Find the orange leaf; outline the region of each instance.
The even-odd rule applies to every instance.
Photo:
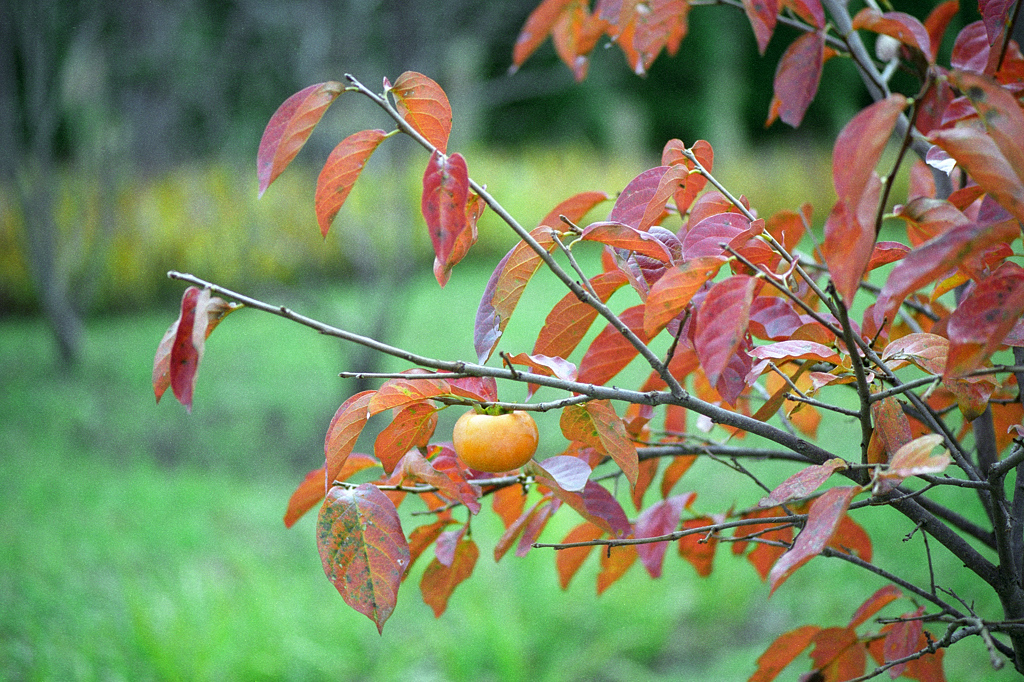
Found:
[[[372,400],[367,405],[369,417],[389,409],[400,408],[439,396],[452,394],[452,390],[449,384],[443,379],[420,378],[414,379],[395,378],[387,380],[375,393]]]
[[[705,540],[705,535],[694,533],[680,538],[678,542],[678,549],[680,556],[690,563],[694,568],[699,576],[706,577],[710,575],[712,571],[714,557],[718,542],[717,538],[713,536]],[[709,526],[715,523],[711,517],[700,517],[693,519],[689,519],[683,522],[681,530],[686,530]]]
[[[548,315],[535,343],[532,354],[567,358],[573,351],[582,339],[598,314],[597,310],[570,292],[557,303]],[[590,279],[591,286],[602,302],[607,302],[611,295],[629,281],[620,270],[613,270],[596,275]]]
[[[867,107],[857,114],[843,129],[836,140],[833,158],[833,176],[838,200],[850,207],[858,207],[871,176],[894,129],[896,121],[907,104],[907,98],[898,94],[894,94]]]
[[[999,347],[1002,341],[1024,314],[1024,268],[1011,261],[1003,262],[989,277],[980,281],[961,301],[948,320],[947,331],[949,346],[947,363],[943,373],[945,379],[966,374],[981,366]]]
[[[561,586],[563,590],[567,589],[570,582],[589,555],[594,546],[590,545],[563,549],[556,552],[556,568]],[[585,542],[598,539],[604,534],[603,530],[588,522],[584,522],[571,530],[561,542],[568,543]]]
[[[673,487],[697,460],[697,455],[681,455],[673,458],[669,465],[666,468],[662,476],[661,493],[663,498],[668,497]]]
[[[343,83],[332,81],[309,86],[291,96],[275,111],[265,129],[260,142],[257,157],[257,170],[260,197],[296,156],[328,108],[344,89]]]
[[[349,606],[373,620],[380,632],[393,611],[400,583],[410,560],[409,548],[393,503],[375,486],[365,483],[356,488],[332,487],[328,492],[317,521],[317,544],[325,573]]]
[[[798,656],[808,647],[815,636],[820,632],[821,628],[811,625],[803,626],[779,636],[757,660],[757,669],[748,682],[771,682]]]
[[[522,514],[526,499],[526,495],[521,486],[506,486],[495,491],[492,495],[492,509],[501,518],[506,529]]]
[[[889,584],[879,589],[860,606],[851,619],[848,628],[851,629],[858,627],[891,602],[901,597],[903,593],[895,585]]]
[[[442,153],[446,153],[447,145],[452,126],[452,110],[445,92],[435,81],[420,73],[408,71],[400,75],[390,90],[395,99],[397,110],[404,120]]]
[[[333,149],[318,176],[315,200],[316,215],[322,234],[325,238],[335,217],[342,206],[359,176],[366,162],[387,135],[383,130],[364,130],[348,136]]]
[[[337,410],[330,423],[325,438],[325,491],[336,480],[357,441],[360,434],[368,419],[367,408],[376,391],[368,390],[356,394],[347,399]]]
[[[610,322],[594,339],[579,364],[578,382],[602,385],[614,377],[628,365],[639,352]],[[642,320],[645,306],[639,305],[624,310],[619,316],[620,320],[644,342],[648,340],[642,329]]]
[[[549,35],[559,19],[572,5],[576,4],[579,0],[544,0],[530,14],[520,32],[513,50],[513,72],[521,66],[526,60]]]
[[[391,423],[379,432],[374,444],[374,453],[383,466],[385,473],[390,474],[400,459],[412,448],[426,446],[437,425],[437,411],[430,403],[418,402],[397,410]]]
[[[324,489],[322,483],[324,479],[324,467],[308,472],[290,497],[284,518],[286,528],[292,527],[296,521],[324,497]]]
[[[471,575],[479,555],[479,551],[475,542],[470,538],[465,538],[458,543],[453,560],[450,565],[444,565],[435,557],[425,570],[420,583],[420,587],[424,602],[432,608],[436,617],[440,617],[446,609],[449,598],[457,586]]]
[[[695,294],[709,281],[715,277],[724,262],[721,258],[706,256],[689,259],[671,267],[665,273],[651,288],[644,307],[644,333],[651,339],[659,332],[689,304]]]
[[[601,553],[601,569],[597,577],[597,593],[601,594],[625,574],[628,569],[633,565],[638,557],[636,547],[629,545],[609,547],[608,551]]]

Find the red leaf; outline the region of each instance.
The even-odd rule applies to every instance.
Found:
[[[683,214],[688,210],[699,192],[706,186],[707,179],[702,173],[689,173],[684,186],[675,191],[674,199],[679,213]],[[664,146],[662,154],[662,164],[668,166],[683,165],[690,171],[696,170],[696,165],[681,152],[686,148],[679,139],[672,139]],[[714,153],[710,144],[704,140],[697,140],[690,149],[694,156],[703,168],[710,173],[713,169]]]
[[[342,83],[331,81],[309,86],[289,97],[275,112],[266,126],[260,142],[257,157],[257,170],[260,197],[296,156],[328,108],[345,89]]]
[[[712,571],[714,557],[718,542],[717,538],[713,536],[706,539],[704,534],[693,533],[680,538],[678,542],[679,555],[693,566],[699,576],[706,577],[710,575]],[[682,530],[686,530],[710,526],[715,523],[711,517],[701,517],[684,521],[682,525]]]
[[[898,217],[906,221],[908,238],[912,247],[916,247],[954,227],[960,226],[970,223],[969,219],[949,201],[923,197],[912,199],[908,204],[895,207],[894,213]]]
[[[851,629],[858,627],[887,605],[902,596],[902,592],[895,585],[889,584],[879,589],[860,606],[851,619],[848,628]]]
[[[1024,184],[991,136],[974,128],[965,126],[934,131],[930,134],[928,139],[948,153],[977,183],[986,192],[1019,221],[1024,221]]]
[[[1010,261],[1005,261],[990,276],[979,282],[960,303],[950,316],[947,327],[949,342],[948,358],[944,373],[944,378],[963,375],[981,366],[999,347],[1006,336],[1024,314],[1024,268]]]
[[[923,626],[920,618],[924,611],[924,606],[911,613],[903,614],[902,618],[906,619],[893,623],[885,638],[883,650],[886,662],[897,660],[918,652],[918,644],[923,634]],[[900,676],[907,668],[907,663],[902,663],[890,668],[889,673],[892,679]]]
[[[879,445],[879,458],[870,460],[874,463],[886,463],[898,450],[912,439],[910,423],[899,402],[895,397],[890,396],[871,404],[871,411],[875,428],[872,438],[873,442],[877,437]]]
[[[673,459],[662,474],[661,493],[663,498],[667,497],[677,482],[693,465],[697,459],[697,455],[682,455],[671,458]]]
[[[577,346],[598,314],[597,310],[570,292],[559,301],[548,315],[535,343],[533,354],[546,356],[567,358]],[[591,287],[603,303],[607,302],[611,295],[629,281],[619,269],[597,274],[589,280]]]
[[[507,486],[494,491],[492,495],[492,509],[502,520],[506,529],[521,515],[525,505],[526,495],[521,486]]]
[[[953,228],[912,251],[894,267],[880,293],[873,312],[875,327],[880,329],[884,320],[892,321],[895,310],[909,294],[945,275],[952,269],[964,263],[971,256],[995,244],[1011,241],[1019,235],[1019,228],[1011,220],[988,225],[972,223]]]
[[[380,632],[394,609],[401,580],[410,560],[409,548],[393,503],[375,486],[365,483],[356,488],[332,487],[328,492],[317,521],[317,544],[325,573],[349,606],[373,620]]]
[[[412,379],[396,378],[387,380],[375,393],[372,399],[367,405],[368,415],[372,416],[388,409],[401,408],[439,396],[452,394],[451,386],[443,379],[427,378]]]
[[[756,292],[762,284],[761,280],[745,275],[736,275],[714,285],[704,299],[696,315],[693,343],[706,377],[711,385],[715,385],[746,338],[750,306]]]
[[[181,304],[181,310],[169,356],[168,372],[170,385],[175,396],[186,409],[191,412],[193,393],[199,365],[203,354],[211,318],[220,318],[232,310],[219,298],[211,298],[209,289],[200,289],[190,286],[184,293]],[[154,390],[158,391],[156,383],[154,380]],[[158,395],[164,391],[165,387],[159,390]]]
[[[556,568],[561,586],[563,590],[567,589],[571,580],[590,554],[594,546],[582,546],[563,549],[556,552]],[[603,530],[588,522],[584,522],[571,530],[561,542],[566,543],[586,542],[598,539],[604,534]]]
[[[481,364],[489,358],[505,328],[526,286],[541,264],[541,258],[529,245],[521,241],[508,252],[495,269],[486,287],[476,315],[474,334],[474,346]],[[541,225],[530,233],[541,246],[550,252],[556,245],[549,227]],[[554,353],[544,353],[548,355],[558,355]]]
[[[781,7],[787,7],[791,9],[800,17],[817,29],[821,29],[825,27],[825,14],[820,0],[783,0],[780,3]]]
[[[820,671],[825,679],[834,680],[849,680],[863,675],[866,663],[866,653],[864,645],[859,642],[856,633],[848,628],[833,627],[822,630],[813,638],[814,647],[810,653],[815,668]]]
[[[316,214],[322,235],[325,237],[335,217],[342,206],[359,176],[366,162],[387,135],[383,130],[364,130],[348,136],[331,152],[318,177],[315,199]]]
[[[374,390],[368,390],[356,394],[347,399],[337,410],[330,423],[325,438],[325,491],[336,480],[344,465],[369,417],[367,408],[375,394]]]
[[[530,14],[520,32],[513,50],[513,72],[521,66],[526,60],[550,34],[556,22],[572,5],[576,4],[579,0],[543,0]]]
[[[977,111],[980,119],[999,151],[1015,172],[1018,181],[1024,180],[1024,136],[1024,111],[1012,93],[989,77],[965,71],[954,71],[949,76],[949,82],[966,96]]]
[[[578,442],[593,448],[603,455],[611,457],[622,470],[631,486],[635,486],[638,475],[638,457],[634,444],[629,439],[622,422],[609,402],[605,400],[596,400],[585,403],[567,406],[563,409],[560,421],[562,433],[568,440]]]
[[[565,65],[569,67],[578,83],[585,78],[589,63],[587,55],[592,51],[606,28],[606,23],[591,15],[582,1],[578,0],[559,16],[552,30],[552,38],[556,53]]]
[[[812,503],[805,526],[798,536],[792,548],[782,556],[769,573],[768,579],[771,594],[796,570],[820,553],[828,544],[845,514],[854,495],[858,492],[858,487],[832,487]]]
[[[773,490],[770,495],[760,501],[759,506],[766,507],[784,504],[807,497],[825,482],[835,471],[847,468],[848,464],[840,458],[834,458],[821,465],[814,465],[806,467],[788,478]]]
[[[152,383],[157,403],[172,384],[172,374],[189,370],[194,353],[195,365],[192,369],[192,384],[194,381],[199,359],[204,342],[224,317],[243,306],[236,303],[228,303],[219,297],[201,296],[197,288],[189,286],[183,294],[181,310],[178,319],[169,327],[158,346],[154,359]],[[186,311],[191,317],[192,332],[190,340],[188,332],[182,332],[182,346],[178,348],[178,366],[172,370],[172,356],[178,343],[178,331]],[[194,350],[196,327],[203,336],[198,351],[189,351],[184,342],[191,341]],[[196,310],[205,310],[205,324],[194,325]],[[189,404],[186,409],[191,409]]]
[[[610,322],[595,338],[581,360],[579,365],[578,382],[602,385],[622,371],[639,352]],[[619,316],[620,320],[644,342],[648,341],[643,331],[644,305],[627,308]]]
[[[665,325],[680,314],[691,301],[694,295],[709,281],[714,278],[725,261],[719,257],[703,256],[686,260],[668,269],[662,277],[652,286],[644,306],[644,316],[643,329],[647,338],[652,338],[663,329]]]
[[[683,253],[686,260],[701,257],[724,257],[725,249],[723,245],[727,245],[740,235],[747,233],[751,230],[751,222],[743,215],[731,212],[720,212],[702,219],[695,223],[696,215],[691,213],[691,226],[683,238]]]
[[[445,565],[435,557],[425,570],[420,583],[420,588],[424,602],[432,608],[436,617],[440,617],[446,609],[449,598],[457,586],[471,575],[479,555],[479,551],[475,542],[470,538],[464,538],[458,543],[450,565]]]
[[[912,333],[893,341],[883,350],[882,359],[888,363],[893,370],[903,366],[902,360],[908,360],[921,369],[934,375],[941,375],[946,365],[948,353],[949,342],[946,338],[930,333]]]
[[[876,175],[872,175],[872,180],[864,194],[860,205],[857,209],[840,201],[836,203],[825,224],[825,239],[821,250],[836,288],[847,307],[851,305],[860,283],[869,265],[873,253],[876,235],[874,222],[873,207],[877,205],[880,192],[880,182]]]
[[[662,536],[676,531],[680,525],[682,513],[687,505],[691,503],[694,493],[674,496],[651,505],[638,516],[634,525],[634,534],[636,538],[648,538]],[[661,576],[664,557],[668,547],[669,541],[637,545],[636,549],[642,564],[653,579]]]
[[[395,99],[397,110],[404,120],[442,153],[446,153],[447,145],[452,125],[452,111],[447,97],[443,90],[435,81],[420,73],[408,71],[400,75],[390,90]]]
[[[824,32],[814,32],[801,35],[788,47],[778,64],[774,79],[774,94],[769,109],[769,115],[765,125],[770,126],[778,117],[787,124],[795,128],[799,126],[808,107],[815,97],[819,86],[824,59]]]
[[[838,199],[851,208],[859,205],[882,153],[894,129],[896,121],[906,106],[908,100],[900,94],[894,94],[869,106],[856,115],[842,130],[835,143],[833,158],[833,178]]]
[[[649,69],[663,47],[671,55],[675,54],[688,29],[687,19],[690,5],[686,0],[652,0],[646,4],[647,12],[635,12],[635,29],[632,42],[637,54],[636,64],[631,64],[636,72],[641,75]]]
[[[390,474],[404,455],[412,448],[426,446],[436,427],[437,421],[437,410],[427,402],[417,402],[397,411],[391,423],[379,432],[374,444],[374,453],[383,466],[385,473]]]
[[[818,626],[808,625],[796,629],[779,636],[757,660],[757,669],[748,682],[771,682],[798,656],[808,647],[813,639],[821,630]]]
[[[516,541],[523,534],[530,522],[540,514],[545,514],[544,523],[551,510],[552,496],[547,494],[534,504],[528,511],[524,511],[511,523],[507,526],[505,531],[499,539],[494,548],[494,561],[499,562]]]
[[[1014,5],[1013,0],[979,0],[979,7],[988,37],[988,44],[993,47],[1000,46],[1010,21],[1009,12]]]
[[[662,178],[670,168],[666,166],[660,166],[643,172],[628,183],[618,197],[609,215],[609,221],[620,222],[636,229],[639,227],[649,204],[656,195]]]
[[[737,528],[734,534],[734,538],[744,538],[750,536],[755,536],[763,540],[784,543],[788,544],[792,542],[793,530],[791,526],[778,527],[777,523],[760,523]],[[761,543],[757,543],[755,549],[748,554],[747,559],[754,566],[762,580],[766,579],[770,570],[780,556],[787,550],[783,547]],[[741,517],[745,520],[782,516],[788,515],[783,509],[778,507],[746,513]],[[741,539],[733,542],[732,550],[734,554],[742,554],[748,543]]]
[[[581,239],[599,242],[615,248],[628,250],[638,254],[649,256],[661,262],[666,263],[672,260],[672,255],[663,243],[650,233],[641,231],[620,222],[610,221],[594,222],[584,228],[580,236]]]
[[[924,25],[929,36],[931,51],[929,61],[934,62],[946,30],[950,22],[959,12],[959,0],[947,0],[933,9],[925,20]]]
[[[450,261],[451,255],[464,231],[470,228],[467,212],[469,196],[468,171],[463,157],[459,153],[443,158],[436,150],[430,157],[423,179],[422,212],[426,222],[437,260],[448,268],[455,264]],[[446,276],[437,278],[442,287],[447,280]]]
[[[441,518],[433,523],[415,528],[409,535],[410,560],[409,564],[409,568],[413,565],[422,553],[441,536],[446,527],[455,523],[451,518]],[[407,569],[403,578],[408,577],[410,569]]]
[[[743,0],[743,6],[754,32],[760,54],[763,56],[776,26],[778,8],[776,0]]]
[[[498,401],[496,380],[492,377],[462,377],[464,378],[449,379],[445,380],[451,389],[452,394],[480,401]]]
[[[901,12],[890,12],[882,13],[872,8],[863,8],[853,19],[852,27],[856,30],[864,29],[877,33],[887,35],[908,46],[914,48],[927,58],[931,58],[932,54],[930,36],[924,25],[914,16]]]

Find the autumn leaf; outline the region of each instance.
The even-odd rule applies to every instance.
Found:
[[[990,276],[979,282],[962,300],[950,316],[947,327],[947,335],[949,339],[948,359],[943,374],[944,378],[964,375],[980,367],[999,347],[1006,336],[1024,314],[1024,269],[1010,260],[1001,264]]]
[[[513,67],[509,70],[514,73],[549,35],[559,19],[572,5],[576,4],[579,0],[544,0],[529,15],[517,38],[513,51]]]
[[[614,221],[603,221],[590,224],[580,233],[580,239],[584,240],[597,241],[611,247],[628,250],[640,254],[648,256],[662,262],[669,262],[673,256],[661,241],[647,232],[643,232],[623,223]]]
[[[317,521],[317,544],[325,573],[349,606],[373,620],[380,633],[394,609],[401,580],[410,560],[409,548],[394,504],[375,486],[365,483],[355,488],[332,487],[328,492]]]
[[[296,156],[330,105],[344,90],[344,85],[334,80],[309,86],[291,96],[275,111],[264,131],[259,145],[257,157],[257,172],[260,198],[272,183]]]
[[[682,513],[687,505],[693,501],[694,493],[677,495],[658,502],[645,509],[637,518],[634,524],[634,537],[639,538],[648,538],[662,536],[676,531],[680,527]],[[652,578],[657,578],[661,576],[664,557],[670,541],[659,542],[637,545],[636,549],[641,562]]]
[[[442,286],[447,282],[447,273],[455,263],[451,262],[451,256],[464,232],[476,228],[470,224],[467,208],[469,200],[469,179],[465,161],[459,153],[444,158],[436,150],[431,156],[424,174],[421,206],[437,261],[445,266],[444,274],[436,278]],[[468,247],[462,249],[464,255]]]
[[[834,472],[848,467],[848,463],[840,458],[834,458],[821,465],[813,465],[806,467],[788,478],[771,492],[769,496],[760,500],[759,507],[772,507],[808,497],[824,483]]]
[[[366,162],[387,135],[383,130],[364,130],[348,136],[337,145],[328,157],[318,177],[315,198],[315,206],[317,218],[322,235],[326,236],[333,221],[346,199],[359,176]]]
[[[673,319],[679,315],[691,301],[696,293],[708,282],[715,277],[725,261],[719,257],[703,256],[688,259],[669,268],[651,288],[644,306],[643,330],[647,338],[653,338]]]
[[[796,539],[792,548],[781,557],[771,570],[768,576],[771,594],[795,571],[820,553],[828,544],[845,514],[854,495],[858,492],[858,487],[832,487],[812,503],[805,526]]]
[[[383,466],[386,473],[390,474],[403,456],[412,448],[426,446],[437,424],[437,409],[427,402],[417,402],[397,410],[390,424],[380,431],[374,443],[374,453]]]
[[[613,537],[623,537],[631,533],[632,527],[620,503],[606,488],[595,482],[588,480],[582,491],[576,492],[563,490],[551,479],[545,475],[539,475],[536,480],[556,497],[579,513],[581,517],[600,528]]]
[[[760,54],[763,56],[776,26],[778,11],[776,0],[743,0],[743,6],[749,21],[754,32]]]
[[[639,228],[650,204],[658,194],[662,179],[670,169],[666,166],[660,166],[643,172],[628,183],[619,195],[608,217],[609,221],[622,223],[635,229]],[[663,197],[662,208],[672,194],[662,192]],[[658,216],[662,211],[658,210]]]
[[[638,475],[638,458],[635,446],[629,439],[622,422],[608,400],[594,400],[586,403],[567,406],[562,411],[560,424],[563,435],[570,441],[575,441],[594,448],[602,454],[611,457],[622,470],[631,486],[635,486]]]
[[[571,291],[557,303],[548,315],[536,341],[532,354],[566,358],[574,351],[599,313],[594,307],[581,300]],[[594,276],[590,280],[590,285],[600,301],[605,304],[612,294],[628,282],[627,278],[620,270],[612,270]]]
[[[622,577],[636,561],[638,554],[635,547],[631,545],[624,545],[610,548],[600,556],[601,569],[597,578],[597,594],[601,594]]]
[[[862,29],[889,36],[904,44],[917,50],[927,59],[932,59],[931,39],[928,32],[924,25],[914,16],[901,12],[887,12],[883,13],[873,8],[868,7],[863,9],[854,16],[852,24],[853,29],[858,30]]]
[[[943,442],[943,436],[938,434],[928,434],[914,439],[903,446],[891,457],[888,467],[876,473],[876,493],[888,491],[901,483],[906,478],[917,475],[942,473],[952,461],[949,451],[945,450],[939,455],[931,455],[934,448]]]
[[[324,446],[325,454],[325,491],[336,480],[354,447],[368,419],[368,406],[376,392],[371,389],[356,394],[347,399],[338,409],[332,419],[326,433]]]
[[[666,143],[662,152],[662,165],[670,166],[681,165],[688,169],[687,179],[684,184],[675,191],[674,198],[678,212],[682,215],[689,209],[694,200],[707,183],[707,178],[699,172],[693,172],[698,166],[683,153],[686,148],[682,141],[674,139]],[[714,154],[711,144],[704,140],[697,140],[689,150],[704,169],[709,173],[713,170]]]
[[[521,241],[513,247],[499,263],[493,272],[487,284],[476,314],[474,333],[474,346],[481,364],[487,361],[497,344],[528,283],[542,263],[540,256],[525,242]],[[542,225],[534,229],[531,234],[541,247],[550,252],[556,245],[550,227]]]
[[[569,584],[589,555],[594,547],[590,546],[570,547],[558,551],[555,556],[556,568],[562,590],[568,589]],[[602,529],[589,522],[584,522],[573,528],[562,540],[563,544],[593,541],[605,534]]]
[[[578,382],[599,385],[606,383],[621,371],[638,355],[639,351],[616,327],[610,323],[594,338],[579,364]],[[644,305],[627,308],[619,316],[620,321],[624,324],[646,344],[648,340],[643,330]]]
[[[757,660],[757,669],[748,682],[771,682],[810,645],[813,639],[821,630],[819,626],[807,625],[785,633],[772,642],[764,653]]]
[[[850,209],[859,205],[883,151],[892,134],[897,120],[907,104],[907,98],[898,94],[894,94],[863,109],[843,128],[836,140],[833,153],[833,179],[838,199]]]
[[[718,538],[714,536],[708,537],[706,533],[693,533],[680,537],[678,541],[678,551],[680,556],[693,566],[699,577],[708,577],[712,571],[714,558],[718,542]],[[715,524],[715,520],[710,517],[701,517],[684,520],[680,530],[689,530],[711,526]]]
[[[787,49],[778,63],[773,86],[774,92],[765,126],[768,127],[778,119],[795,128],[799,126],[806,111],[818,91],[824,60],[824,31],[806,33],[797,38]]]
[[[717,384],[731,359],[739,349],[747,333],[750,306],[756,292],[762,284],[762,280],[744,275],[736,275],[714,285],[708,293],[697,312],[693,343],[706,377],[711,385]]]
[[[383,383],[369,402],[367,406],[368,415],[371,416],[389,409],[403,408],[407,406],[437,397],[452,394],[452,388],[444,378],[432,378],[421,372],[419,378],[412,379],[400,378],[389,379]]]
[[[479,500],[482,493],[480,487],[468,481],[457,458],[452,454],[437,454],[432,461],[428,461],[416,448],[405,453],[396,464],[393,471],[387,481],[388,485],[398,485],[411,482],[434,486],[439,494],[448,499],[463,504],[473,514],[479,513],[481,506]]]
[[[543,470],[561,489],[572,492],[577,492],[584,489],[592,468],[584,461],[576,457],[565,455],[557,455],[538,462],[532,461],[527,463],[525,471],[529,472],[531,467],[537,467]]]
[[[289,528],[310,509],[314,507],[325,495],[323,484],[325,472],[323,467],[308,472],[290,497],[284,518],[285,527]]]
[[[888,584],[878,590],[862,604],[854,614],[848,626],[851,629],[858,627],[869,619],[888,604],[902,596],[902,591],[894,585]]]
[[[191,412],[191,397],[200,360],[205,341],[224,317],[243,306],[236,303],[228,303],[218,297],[212,297],[207,289],[205,296],[195,287],[188,287],[183,295],[180,314],[164,335],[155,354],[152,383],[157,404],[168,387],[177,383],[178,388],[173,391],[176,397],[187,394],[190,400],[185,409]],[[181,327],[184,319],[186,328]],[[200,318],[196,324],[196,315]]]
[[[457,544],[450,564],[446,565],[435,557],[426,568],[420,582],[421,593],[425,603],[432,608],[436,617],[440,617],[445,611],[450,597],[457,586],[471,575],[479,555],[478,547],[472,538],[465,537]]]
[[[435,81],[420,73],[408,71],[400,75],[389,90],[395,99],[397,110],[404,120],[419,133],[442,154],[446,153],[448,140],[452,126],[452,110],[445,92]]]

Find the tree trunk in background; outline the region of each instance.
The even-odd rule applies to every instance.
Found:
[[[0,13],[0,45],[5,46],[0,66],[0,86],[4,124],[3,138],[8,154],[2,170],[5,178],[16,186],[22,210],[26,247],[33,283],[43,312],[54,334],[61,359],[68,365],[79,357],[82,341],[82,323],[72,303],[66,264],[62,263],[59,252],[59,237],[54,215],[55,159],[55,141],[59,116],[60,55],[67,49],[67,42],[54,38],[66,32],[58,2],[23,3],[16,11],[6,2]]]

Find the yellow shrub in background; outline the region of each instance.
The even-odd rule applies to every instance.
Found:
[[[263,283],[307,284],[354,277],[365,280],[411,259],[428,268],[433,256],[419,210],[422,164],[420,155],[414,153],[372,158],[325,239],[321,237],[314,212],[316,169],[294,165],[258,201],[255,174],[251,166],[224,162],[195,163],[150,176],[115,171],[107,181],[72,169],[59,174],[53,207],[58,231],[58,269],[67,277],[82,309],[92,312],[134,308],[179,295],[180,287],[166,279],[167,270],[179,270],[247,291]],[[583,147],[514,151],[477,150],[466,152],[471,177],[481,182],[529,230],[560,201],[579,191],[600,190],[614,194],[640,172],[659,163],[658,159],[609,159]],[[833,201],[826,171],[829,155],[811,151],[762,150],[745,157],[716,160],[716,173],[730,187],[744,192],[763,215],[811,200],[819,225]],[[36,307],[24,239],[25,221],[12,187],[0,187],[0,304],[30,310]],[[488,210],[480,224],[480,240],[469,257],[486,257],[492,263],[514,244],[516,237]],[[611,202],[596,209],[590,219],[603,219]]]

